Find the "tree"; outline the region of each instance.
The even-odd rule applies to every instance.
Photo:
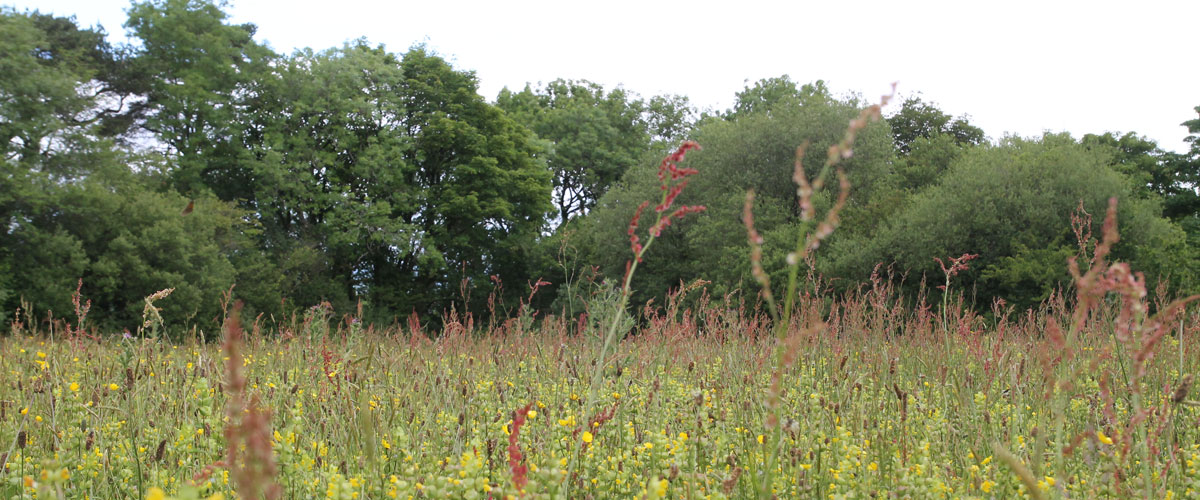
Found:
[[[1152,278],[1170,276],[1177,286],[1191,281],[1182,232],[1163,217],[1155,202],[1137,196],[1132,183],[1113,168],[1112,151],[1083,147],[1067,135],[1049,135],[1037,140],[1006,138],[999,146],[971,148],[951,164],[939,183],[914,195],[909,203],[885,223],[877,235],[835,239],[829,253],[838,256],[826,270],[829,274],[846,279],[861,279],[878,263],[895,263],[899,271],[910,273],[909,284],[920,283],[920,277],[938,276],[940,271],[933,259],[970,253],[981,255],[966,275],[977,283],[973,290],[978,304],[988,304],[996,297],[1019,307],[1034,305],[1053,290],[1069,285],[1065,258],[1077,253],[1078,246],[1071,228],[1070,214],[1081,201],[1088,213],[1103,214],[1109,198],[1115,196],[1120,200],[1121,243],[1116,249],[1117,258],[1128,261]],[[1096,217],[1091,234],[1099,234],[1102,217]]]
[[[601,85],[590,82],[558,79],[536,90],[527,85],[520,93],[503,89],[497,99],[497,105],[520,123],[532,130],[545,144],[542,156],[553,175],[554,200],[560,223],[588,212],[596,202],[643,154],[652,149],[665,149],[654,145],[681,140],[687,133],[692,113],[685,97],[656,96],[647,102],[636,95],[619,88],[606,91]]]
[[[175,288],[170,297],[156,304],[163,308],[162,318],[170,325],[182,327],[191,324],[214,328],[219,322],[209,323],[219,315],[221,294],[238,280],[229,256],[254,249],[252,241],[245,240],[244,214],[227,204],[211,198],[198,198],[188,216],[180,214],[190,201],[176,193],[159,193],[147,188],[158,181],[154,177],[132,172],[126,165],[142,160],[110,148],[97,148],[85,158],[93,167],[87,176],[71,183],[43,186],[44,203],[26,209],[10,230],[3,248],[8,254],[15,290],[5,308],[11,311],[17,299],[28,301],[39,314],[51,309],[59,317],[70,315],[77,282],[82,278],[84,298],[91,301],[90,322],[106,331],[137,330],[145,305],[143,298],[159,290]]]
[[[74,19],[33,12],[27,16],[43,34],[45,43],[37,49],[39,59],[72,69],[80,78],[77,93],[87,104],[86,109],[74,114],[68,121],[73,127],[91,127],[90,132],[100,137],[123,139],[143,110],[141,95],[146,91],[147,75],[137,73],[128,46],[112,46],[107,40],[103,27],[80,28]]]
[[[1121,134],[1109,132],[1100,135],[1088,134],[1083,137],[1080,142],[1087,147],[1108,150],[1113,156],[1114,168],[1131,178],[1139,187],[1139,191],[1144,194],[1153,193],[1168,197],[1176,188],[1175,173],[1171,172],[1171,158],[1155,142],[1132,132]]]
[[[905,156],[898,158],[895,168],[902,182],[900,186],[910,191],[915,192],[932,185],[936,184],[952,163],[965,153],[966,148],[958,143],[951,134],[938,134],[931,137],[918,137],[909,144],[909,150]]]
[[[255,80],[264,73],[276,55],[252,39],[256,29],[253,24],[235,25],[226,24],[227,14],[209,0],[150,0],[132,5],[126,26],[142,43],[136,54],[136,71],[151,78],[146,84],[145,119],[142,126],[168,147],[175,160],[173,183],[181,193],[191,193],[206,187],[226,201],[249,197],[242,187],[248,184],[247,171],[239,166],[244,157],[235,135],[244,109],[242,102],[253,97]]]
[[[786,253],[793,249],[796,233],[802,229],[796,187],[792,180],[796,147],[810,140],[803,162],[811,170],[823,165],[829,146],[841,139],[848,121],[859,114],[858,102],[815,99],[804,102],[788,98],[769,107],[728,120],[707,120],[693,134],[704,149],[690,155],[688,166],[699,170],[677,203],[706,205],[709,209],[661,236],[635,279],[636,302],[658,297],[681,282],[701,278],[712,281],[714,293],[756,289],[750,274],[745,232],[741,216],[747,189],[756,190],[755,224],[766,239],[764,262],[778,264],[767,268],[782,271]],[[623,236],[633,212],[642,200],[657,200],[660,195],[656,176],[657,160],[649,155],[627,174],[622,183],[602,197],[595,211],[579,221],[577,246],[586,254],[581,261],[599,265],[607,278],[621,277],[628,254],[628,242]],[[844,165],[853,187],[844,217],[865,220],[861,214],[873,212],[876,198],[889,182],[892,153],[891,137],[885,124],[879,123],[868,126],[858,135],[853,156]],[[832,201],[824,190],[815,202],[826,208]],[[871,233],[865,221],[859,231]]]
[[[418,168],[412,180],[424,193],[418,212],[413,214],[444,264],[436,278],[417,281],[415,289],[440,288],[444,300],[465,279],[481,284],[493,273],[513,283],[527,277],[524,255],[545,223],[551,187],[550,173],[534,159],[533,136],[498,108],[488,104],[477,94],[477,81],[473,73],[457,71],[440,58],[419,47],[408,51],[403,58],[406,122],[414,146],[405,158]],[[394,269],[409,273],[420,270],[415,261],[422,255],[408,252]],[[376,284],[394,283],[385,274]],[[405,294],[414,288],[400,288]]]
[[[898,153],[902,156],[908,155],[914,142],[920,138],[931,139],[939,135],[949,135],[957,145],[964,146],[982,144],[986,138],[982,130],[970,124],[966,116],[955,118],[943,112],[932,103],[927,103],[918,98],[914,97],[905,100],[898,112],[887,119],[892,131]]]
[[[698,121],[699,117],[696,110],[691,104],[687,96],[676,95],[658,95],[650,98],[643,113],[644,118],[647,122],[652,140],[657,146],[652,149],[664,153],[677,147],[688,138]]]
[[[83,88],[91,83],[111,57],[102,32],[78,29],[71,19],[56,18],[38,13],[22,14],[5,9],[0,12],[0,97],[0,150],[6,159],[31,167],[40,163],[44,158],[69,149],[94,132],[96,118],[88,118],[87,114],[99,107],[101,95]],[[76,175],[78,171],[55,172],[62,177]]]
[[[1176,180],[1167,202],[1167,215],[1178,220],[1188,219],[1188,226],[1198,228],[1191,233],[1200,236],[1200,170],[1200,117],[1182,123],[1188,130],[1189,135],[1184,139],[1191,146],[1186,153],[1171,155],[1171,170],[1174,174]],[[1200,114],[1200,106],[1196,106],[1193,110]]]
[[[813,103],[828,103],[833,101],[831,93],[823,80],[818,80],[812,83],[799,86],[786,74],[779,77],[761,79],[752,86],[748,86],[736,94],[736,98],[733,108],[724,113],[725,119],[732,120],[752,114],[768,112],[775,108]]]
[[[114,56],[99,30],[79,29],[72,20],[35,13],[18,13],[9,9],[0,9],[0,166],[0,220],[4,223],[0,237],[0,303],[9,312],[28,284],[15,276],[23,271],[16,259],[22,257],[16,246],[17,234],[30,227],[37,215],[53,209],[62,201],[56,195],[64,186],[79,182],[105,162],[98,160],[110,146],[99,138],[104,135],[103,122],[113,110],[107,107],[110,94],[101,79],[107,77]],[[72,263],[47,272],[40,280],[49,280],[52,274],[71,269]],[[72,245],[65,243],[53,250],[69,251]]]
[[[271,248],[293,281],[287,288],[294,300],[312,304],[325,299],[340,307],[365,299],[380,314],[416,310],[427,314],[451,299],[463,280],[486,282],[489,273],[515,280],[523,276],[523,252],[541,228],[548,208],[549,176],[533,158],[534,145],[528,132],[478,96],[474,74],[454,70],[444,60],[418,47],[401,56],[361,42],[322,52],[303,51],[281,61],[274,76],[260,83],[254,113],[241,133],[254,160],[248,162],[254,196],[252,202],[264,226],[264,248]]]

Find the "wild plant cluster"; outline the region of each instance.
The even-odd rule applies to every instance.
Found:
[[[571,321],[548,317],[527,330],[519,323],[473,328],[460,318],[431,333],[415,325],[357,331],[350,317],[325,334],[310,335],[304,322],[270,332],[248,325],[240,341],[232,322],[225,345],[190,342],[176,345],[147,338],[49,340],[47,333],[18,323],[0,345],[0,368],[8,377],[0,389],[0,454],[4,498],[236,498],[256,490],[265,498],[649,498],[862,497],[1061,498],[1189,497],[1200,490],[1199,410],[1186,375],[1200,370],[1200,315],[1176,309],[1153,320],[1143,312],[1155,303],[1134,293],[1097,303],[1080,324],[1071,300],[1059,295],[1037,310],[1010,315],[998,304],[996,322],[952,305],[944,320],[934,307],[906,307],[883,279],[831,303],[818,296],[801,297],[781,345],[769,317],[736,301],[701,298],[693,309],[672,304],[651,313],[636,335],[615,343],[600,371],[596,339],[571,333]],[[775,348],[789,347],[789,363],[777,372]],[[594,399],[588,399],[596,372],[603,373]],[[826,318],[820,330],[807,327],[812,317]]]

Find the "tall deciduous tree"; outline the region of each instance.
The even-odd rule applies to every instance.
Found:
[[[658,141],[663,143],[680,140],[685,136],[692,121],[692,111],[685,98],[673,96],[656,96],[647,101],[621,88],[606,90],[596,83],[559,79],[537,89],[527,85],[520,93],[503,89],[497,99],[497,104],[515,119],[532,130],[544,144],[543,158],[553,174],[555,204],[560,222],[565,222],[590,210],[605,192]]]
[[[925,102],[918,98],[910,98],[905,101],[898,112],[888,118],[898,155],[895,169],[898,175],[899,186],[910,192],[917,191],[936,183],[953,161],[960,157],[968,147],[983,144],[986,139],[982,130],[970,124],[966,117],[954,118],[938,109],[934,104]]]
[[[987,138],[982,130],[970,124],[966,117],[955,118],[943,112],[934,104],[925,102],[919,98],[914,97],[905,100],[897,113],[888,118],[899,155],[908,155],[914,142],[921,138],[931,139],[939,135],[950,135],[958,145],[979,145]]]
[[[116,57],[98,29],[80,29],[72,19],[60,18],[38,13],[18,13],[10,9],[0,9],[0,171],[0,305],[11,305],[26,288],[34,283],[16,279],[16,273],[26,268],[14,259],[23,258],[17,244],[21,233],[36,229],[38,217],[48,211],[56,211],[62,200],[59,195],[65,187],[78,183],[107,163],[103,158],[112,145],[99,139],[104,135],[103,121],[121,109],[111,107],[112,89],[104,79],[112,77]],[[50,275],[39,277],[38,282],[49,281]],[[71,269],[72,263],[61,264],[63,269]]]
[[[829,103],[834,101],[831,93],[824,81],[820,80],[807,84],[799,85],[786,74],[779,77],[761,79],[736,94],[736,99],[732,108],[723,114],[727,121],[758,113],[767,113],[776,108],[807,104]]]
[[[249,162],[254,191],[253,205],[264,223],[264,245],[275,250],[287,274],[297,280],[288,287],[296,300],[311,303],[328,299],[340,304],[366,298],[380,310],[428,312],[456,292],[462,280],[480,280],[493,273],[515,281],[524,278],[522,252],[540,230],[549,207],[549,175],[533,158],[534,148],[530,133],[478,96],[474,74],[455,70],[440,58],[419,47],[401,56],[360,41],[340,49],[315,53],[305,50],[281,61],[274,76],[260,85],[254,113],[243,134],[254,160]]]
[[[1187,128],[1189,135],[1184,139],[1190,146],[1189,151],[1172,156],[1173,171],[1176,179],[1175,189],[1167,203],[1167,211],[1168,215],[1178,220],[1187,219],[1185,226],[1189,228],[1189,232],[1200,239],[1200,118],[1184,121],[1181,125]],[[1200,106],[1195,106],[1194,111],[1200,114]]]
[[[176,188],[185,194],[207,187],[224,200],[246,198],[247,171],[239,165],[243,157],[236,136],[242,113],[252,111],[243,108],[243,102],[252,97],[255,82],[267,69],[275,54],[252,38],[257,28],[253,24],[233,25],[227,23],[228,16],[218,5],[208,0],[150,0],[132,5],[125,25],[142,44],[136,54],[137,71],[151,77],[146,84],[146,116],[142,125],[170,148],[176,163],[173,175]]]

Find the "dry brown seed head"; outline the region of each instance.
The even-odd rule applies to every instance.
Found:
[[[1172,402],[1178,404],[1183,402],[1186,398],[1190,390],[1190,387],[1193,381],[1193,374],[1186,374],[1180,384],[1177,388],[1172,397]]]

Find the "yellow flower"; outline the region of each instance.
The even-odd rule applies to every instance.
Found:
[[[110,383],[108,386],[109,390],[111,391],[115,391],[119,389],[119,387],[118,385],[114,383]]]
[[[529,410],[527,414],[528,419],[533,419],[537,417],[537,412],[534,410]]]
[[[872,462],[866,467],[871,471],[877,471],[878,469],[878,465],[876,462]]]
[[[591,432],[585,431],[582,435],[582,439],[584,443],[591,443],[593,440],[593,435]]]
[[[985,493],[989,493],[995,484],[993,482],[989,480],[990,481],[985,481],[980,485],[980,489]]]
[[[658,484],[655,492],[658,498],[664,498],[667,496],[667,492],[669,485],[669,481],[666,479],[662,479]]]
[[[678,437],[680,441],[686,441],[688,438],[689,437],[687,433],[685,432],[681,432]]]
[[[1097,439],[1102,443],[1108,445],[1113,445],[1113,440],[1109,437],[1102,431],[1097,431]]]
[[[151,487],[148,491],[146,495],[146,500],[166,500],[166,495],[165,491],[157,487]]]
[[[69,389],[74,392],[78,391],[80,387],[78,383],[73,382],[69,385]]]
[[[760,434],[758,434],[756,439],[759,444],[763,444],[764,442],[764,435]]]

